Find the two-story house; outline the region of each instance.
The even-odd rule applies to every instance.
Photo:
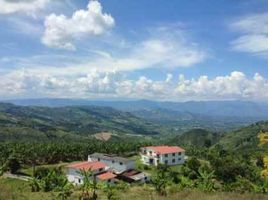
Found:
[[[159,164],[172,165],[176,165],[183,164],[185,160],[185,150],[180,147],[176,146],[150,146],[146,147],[142,147],[140,152],[141,158],[142,163],[146,165],[152,165],[156,166]]]

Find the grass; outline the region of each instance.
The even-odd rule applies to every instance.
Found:
[[[163,197],[159,196],[155,193],[153,189],[147,186],[134,186],[129,189],[129,191],[120,193],[119,198],[123,200],[125,199],[130,200],[175,200],[179,199],[186,200],[239,200],[263,200],[268,199],[268,195],[250,193],[241,194],[237,193],[215,192],[211,193],[207,193],[195,190],[188,190],[180,191],[172,189],[169,193],[167,197]],[[38,200],[42,199],[47,200],[52,200],[57,199],[57,193],[49,192],[51,193],[37,192],[35,193],[31,192],[28,183],[24,181],[6,178],[0,178],[0,200]],[[77,200],[81,191],[75,191],[70,198],[70,200]],[[105,195],[102,193],[98,194],[100,200],[106,199]]]

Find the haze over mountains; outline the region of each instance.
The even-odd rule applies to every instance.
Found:
[[[160,125],[162,127],[167,127],[173,131],[178,132],[183,132],[195,128],[203,128],[217,132],[229,130],[234,128],[251,124],[260,121],[268,119],[268,104],[266,103],[243,101],[200,101],[178,102],[163,102],[143,100],[125,100],[118,101],[112,100],[108,101],[100,100],[66,99],[19,99],[17,100],[8,100],[7,102],[22,106],[34,106],[57,107],[63,107],[70,106],[74,107],[81,106],[86,106],[105,107],[104,110],[110,107],[123,113],[127,112],[136,117],[140,120],[144,120],[151,123]]]
[[[142,110],[167,110],[185,113],[185,112],[210,116],[245,117],[264,118],[268,117],[268,103],[257,102],[243,101],[199,101],[177,102],[164,102],[144,100],[114,101],[97,100],[97,101],[92,100],[72,99],[23,99],[7,100],[4,102],[9,102],[17,105],[28,106],[40,106],[57,107],[68,106],[85,105],[102,106],[111,107],[123,111],[134,112]]]

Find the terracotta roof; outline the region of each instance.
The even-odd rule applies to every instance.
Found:
[[[125,176],[130,177],[137,174],[142,173],[136,170],[130,169],[130,170],[123,172],[121,175]]]
[[[164,154],[173,153],[184,152],[185,150],[180,147],[176,146],[148,146],[150,147],[146,147],[144,148],[150,149],[154,151],[158,154]]]
[[[98,175],[97,176],[98,179],[102,180],[106,180],[111,179],[116,177],[116,175],[110,172],[108,172]]]
[[[67,166],[68,168],[72,168],[82,170],[95,170],[107,167],[107,165],[101,162],[97,161],[92,162],[84,161],[86,162],[81,162],[72,164]]]

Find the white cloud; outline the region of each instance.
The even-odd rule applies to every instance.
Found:
[[[84,98],[103,98],[116,97],[161,100],[173,100],[177,101],[194,100],[268,100],[268,80],[257,73],[249,79],[244,73],[235,71],[229,75],[216,77],[211,79],[206,76],[201,76],[197,79],[187,79],[181,74],[177,80],[169,73],[161,80],[156,81],[144,76],[142,76],[137,79],[128,79],[122,73],[114,72],[107,72],[93,71],[89,74],[72,77],[69,76],[65,77],[54,76],[46,74],[39,74],[26,70],[21,70],[1,76],[0,89],[0,96],[8,98],[29,97],[61,97]]]
[[[243,35],[241,35],[233,41],[231,43],[232,47],[234,50],[244,52],[251,53],[265,57],[268,57],[268,13],[264,13],[262,14],[258,14],[247,16],[236,21],[231,24],[232,29],[241,33]]]
[[[101,4],[97,1],[92,1],[92,0],[88,2],[87,10],[78,10],[74,12],[71,18],[66,17],[65,15],[61,15],[51,14],[45,18],[45,31],[42,40],[43,43],[49,47],[66,49],[70,50],[74,50],[75,48],[74,40],[83,36],[87,36],[87,37],[100,35],[104,33],[109,29],[113,27],[115,23],[113,18],[110,14],[103,13]]]
[[[0,67],[7,68],[7,67],[24,68],[28,69],[37,73],[49,74],[55,76],[73,76],[91,73],[93,69],[104,72],[111,71],[116,71],[123,72],[147,69],[168,68],[190,67],[203,61],[208,57],[207,51],[199,47],[198,44],[192,42],[188,35],[185,31],[181,31],[178,27],[168,27],[164,30],[157,28],[154,29],[150,32],[146,31],[141,33],[142,36],[137,38],[133,41],[131,40],[127,40],[127,45],[119,46],[113,43],[104,45],[99,40],[93,45],[82,47],[76,52],[61,51],[57,54],[49,52],[45,54],[30,56],[32,57],[8,57],[10,62],[0,63]],[[115,41],[120,41],[117,37]]]
[[[30,14],[34,13],[39,10],[44,8],[46,5],[50,0],[0,0],[0,14],[4,14],[21,13],[25,13]]]

